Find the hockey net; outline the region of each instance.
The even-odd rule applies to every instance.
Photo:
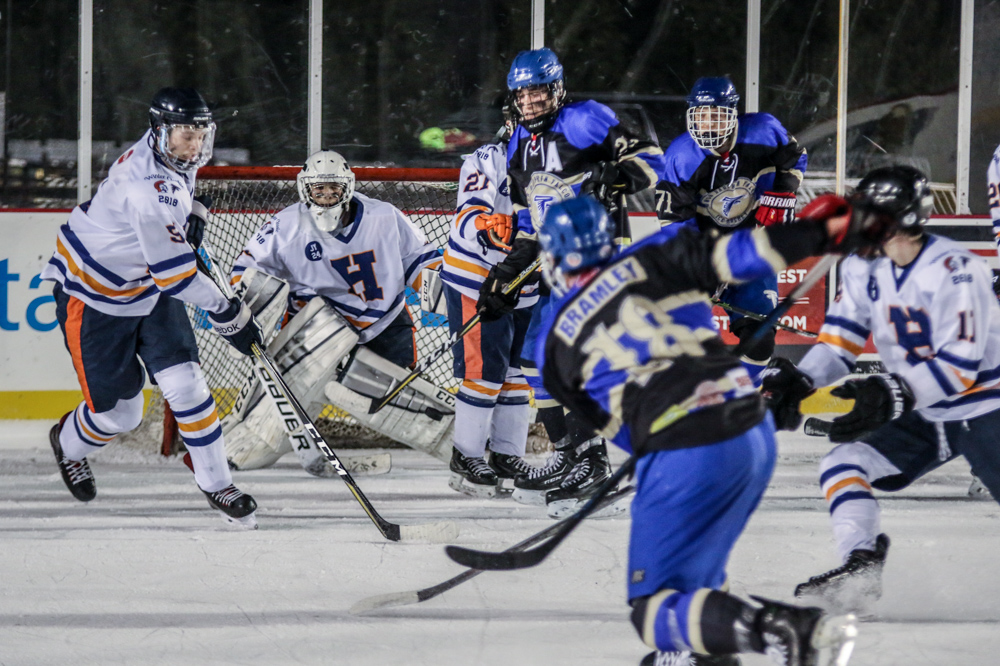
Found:
[[[299,200],[295,179],[300,167],[206,167],[198,170],[197,193],[212,196],[212,219],[206,229],[206,236],[217,254],[223,274],[228,275],[233,263],[253,233],[274,214]],[[354,168],[357,192],[393,204],[423,230],[429,240],[444,249],[457,201],[458,169]],[[252,361],[231,351],[227,342],[212,331],[204,311],[187,304],[188,314],[195,332],[202,368],[216,401],[221,418],[230,412],[241,385],[252,369]],[[141,427],[118,438],[132,448],[169,455],[179,448],[176,426],[160,392],[154,387]],[[340,411],[328,406],[317,420],[317,427],[332,445],[387,446],[391,441],[365,428]],[[421,312],[419,294],[408,288],[406,302],[416,326],[418,358],[422,358],[447,340],[449,334],[445,316]],[[451,374],[452,356],[448,353],[441,357],[423,376],[437,385],[453,389],[458,385]]]

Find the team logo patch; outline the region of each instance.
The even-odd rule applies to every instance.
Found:
[[[168,193],[177,192],[181,187],[175,183],[168,183],[164,180],[159,180],[154,182],[154,187],[157,192],[164,193]]]
[[[968,262],[968,259],[963,257],[948,256],[943,263],[945,267],[949,272],[953,273],[960,270],[966,266]]]
[[[730,228],[737,226],[749,216],[756,200],[755,195],[756,187],[753,181],[745,177],[740,177],[730,184],[716,189],[703,195],[701,199],[701,207],[704,213],[721,227]]]
[[[305,247],[305,255],[308,260],[313,261],[319,261],[323,255],[323,251],[320,243],[316,241],[311,241]]]
[[[871,275],[868,285],[867,290],[869,297],[872,301],[877,301],[879,298],[879,289],[877,281],[875,277]]]
[[[541,224],[549,207],[554,204],[575,196],[573,189],[561,177],[545,172],[535,172],[531,177],[526,190],[532,224],[536,231],[541,228]]]

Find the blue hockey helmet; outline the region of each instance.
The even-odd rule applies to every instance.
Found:
[[[730,78],[724,77],[703,77],[697,80],[687,98],[689,107],[687,111],[687,130],[699,147],[709,150],[719,149],[728,143],[737,129],[737,107],[740,97]]]
[[[542,48],[518,53],[513,60],[507,79],[507,87],[511,93],[510,102],[518,123],[524,125],[530,132],[538,132],[549,126],[565,98],[563,67],[555,53],[550,48]]]
[[[552,287],[565,288],[564,275],[603,264],[610,258],[613,252],[612,224],[604,207],[593,196],[585,195],[560,202],[551,206],[546,213],[539,235],[539,240],[543,254],[542,270],[546,280]]]
[[[189,172],[203,166],[211,159],[216,128],[211,110],[199,92],[192,88],[180,88],[168,87],[158,91],[152,100],[149,111],[149,120],[153,138],[153,148],[167,165],[179,172]]]

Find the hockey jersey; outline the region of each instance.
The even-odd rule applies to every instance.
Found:
[[[506,160],[506,145],[488,144],[476,150],[474,154],[465,157],[460,174],[457,212],[454,217],[443,259],[441,280],[470,298],[478,298],[481,285],[492,267],[503,260],[507,256],[505,252],[494,248],[485,248],[478,242],[475,221],[479,215],[501,214],[512,215]],[[536,282],[522,289],[517,308],[531,307],[537,300],[538,286]]]
[[[360,331],[360,342],[367,342],[382,332],[405,306],[405,293],[408,285],[415,285],[425,267],[435,268],[440,265],[440,252],[402,212],[390,204],[355,193],[350,204],[351,220],[335,233],[323,232],[317,228],[306,206],[300,203],[287,207],[269,219],[247,243],[231,270],[231,284],[236,285],[247,268],[252,267],[289,282],[290,300],[307,300],[317,296],[322,297]]]
[[[568,104],[560,110],[552,126],[538,134],[532,134],[522,126],[517,127],[508,144],[507,155],[513,207],[518,218],[518,235],[525,237],[533,237],[548,205],[553,202],[552,193],[547,190],[535,196],[528,191],[533,173],[552,173],[572,189],[572,196],[576,196],[598,162],[604,161],[615,162],[627,185],[627,193],[634,193],[654,186],[663,167],[663,153],[655,143],[638,137],[624,128],[612,110],[604,105],[590,100]]]
[[[658,218],[662,224],[695,219],[702,230],[715,228],[727,230],[756,224],[753,214],[760,196],[767,191],[796,193],[807,166],[806,152],[774,117],[765,113],[750,113],[739,116],[735,146],[728,152],[721,155],[698,146],[688,132],[681,135],[670,144],[666,152],[660,181],[656,189]]]
[[[686,225],[671,225],[624,250],[583,286],[577,286],[559,300],[543,324],[536,348],[536,361],[546,387],[559,402],[574,411],[622,448],[642,455],[651,451],[705,445],[738,435],[764,419],[763,405],[747,371],[721,340],[713,320],[710,296],[721,283],[741,283],[775,273],[797,260],[819,252],[826,238],[819,225],[803,223],[737,231],[723,236],[702,234]]]
[[[59,282],[67,293],[103,313],[121,316],[142,316],[150,313],[161,293],[193,304],[211,312],[220,312],[228,306],[228,301],[210,279],[197,271],[195,255],[185,237],[188,216],[191,211],[195,179],[194,174],[182,174],[167,167],[151,148],[151,136],[149,131],[117,160],[91,200],[74,207],[67,222],[60,227],[56,241],[56,250],[41,274],[41,278]]]
[[[987,170],[989,208],[992,221],[994,236],[999,248],[1000,246],[1000,145],[994,153]]]
[[[992,291],[990,271],[984,261],[948,238],[931,235],[917,259],[903,269],[885,257],[870,261],[851,256],[842,263],[838,296],[828,311],[817,343],[797,367],[812,378],[816,386],[827,386],[851,371],[870,334],[888,372],[901,375],[913,390],[918,412],[929,421],[949,421],[973,418],[1000,408],[1000,307]]]

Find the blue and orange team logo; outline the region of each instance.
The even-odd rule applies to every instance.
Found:
[[[164,193],[177,192],[181,187],[175,183],[168,183],[164,180],[158,180],[154,182],[154,187],[157,192]]]

